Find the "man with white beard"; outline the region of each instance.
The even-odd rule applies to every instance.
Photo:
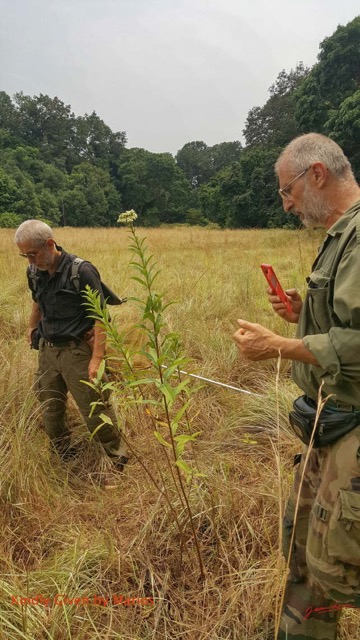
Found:
[[[285,212],[294,213],[306,227],[325,227],[327,234],[307,280],[308,288],[304,301],[295,289],[285,291],[293,309],[288,313],[283,302],[268,288],[269,300],[275,312],[286,321],[298,324],[295,338],[283,338],[259,324],[240,320],[234,339],[241,354],[253,362],[280,357],[292,360],[292,377],[305,394],[295,401],[290,417],[290,424],[305,446],[301,457],[296,457],[297,468],[293,488],[284,516],[284,552],[290,566],[278,639],[334,640],[342,607],[360,607],[360,300],[359,289],[360,267],[360,188],[355,179],[349,161],[336,143],[323,135],[311,133],[296,138],[283,150],[275,165]],[[329,397],[317,420],[317,400]],[[294,515],[297,500],[299,509],[295,522]]]

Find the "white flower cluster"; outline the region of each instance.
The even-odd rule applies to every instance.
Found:
[[[138,217],[137,213],[132,209],[131,209],[120,214],[117,221],[118,223],[127,224],[132,224]]]

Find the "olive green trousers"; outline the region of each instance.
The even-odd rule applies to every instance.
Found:
[[[291,537],[294,527],[295,500],[299,499],[293,544],[291,548],[289,570],[285,593],[280,629],[279,640],[334,640],[337,636],[337,627],[342,608],[348,607],[360,608],[360,425],[333,444],[322,448],[312,450],[304,470],[306,448],[296,472],[292,492],[285,512],[283,541],[285,557],[289,557]]]
[[[103,424],[93,437],[100,442],[110,457],[126,456],[126,447],[121,437],[121,433],[117,426],[117,419],[114,411],[108,401],[109,393],[106,398],[106,408],[101,403],[93,408],[90,404],[100,400],[99,396],[96,391],[81,381],[88,380],[88,367],[92,354],[91,347],[84,341],[73,341],[64,346],[58,347],[46,345],[42,338],[39,348],[39,365],[35,380],[35,388],[42,407],[43,422],[45,430],[50,439],[64,447],[69,445],[71,436],[70,431],[65,422],[65,417],[67,393],[71,393],[85,421],[90,432],[93,433],[103,421],[100,417],[102,413],[107,415],[111,420],[113,425]]]

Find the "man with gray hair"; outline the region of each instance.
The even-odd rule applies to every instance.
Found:
[[[90,318],[84,304],[86,300],[83,293],[87,285],[99,293],[102,305],[105,304],[103,288],[98,271],[91,263],[66,252],[54,241],[52,229],[40,220],[26,220],[18,228],[14,237],[22,257],[28,259],[27,277],[33,300],[27,335],[28,343],[32,344],[35,332],[39,332],[39,365],[36,377],[36,389],[42,405],[44,428],[52,443],[52,447],[64,461],[76,456],[76,449],[70,446],[71,434],[65,422],[66,399],[68,391],[72,394],[91,433],[96,431],[95,437],[101,444],[112,461],[115,470],[121,471],[127,461],[126,448],[117,425],[117,420],[111,405],[91,405],[100,400],[97,392],[81,381],[95,378],[105,351],[106,334],[100,322]],[[108,415],[113,424],[102,424],[101,413]],[[73,266],[77,259],[77,286],[75,286]]]
[[[306,297],[303,302],[295,288],[285,292],[291,304],[291,313],[272,290],[268,289],[269,300],[275,312],[286,321],[297,324],[296,338],[285,338],[272,332],[260,324],[239,320],[239,330],[233,335],[239,351],[250,360],[257,361],[280,357],[292,360],[292,377],[304,393],[294,404],[289,423],[305,445],[302,456],[296,456],[297,468],[293,487],[284,518],[284,550],[290,566],[278,639],[334,640],[336,635],[338,621],[342,607],[360,607],[360,308],[359,285],[360,263],[360,188],[355,179],[349,162],[341,149],[334,141],[319,134],[311,133],[296,138],[282,152],[276,164],[284,210],[295,214],[308,227],[323,226],[326,230],[326,238],[319,250],[309,278]]]

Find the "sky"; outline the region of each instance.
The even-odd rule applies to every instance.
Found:
[[[58,97],[71,106],[76,116],[95,111],[115,131],[126,131],[129,147],[142,147],[150,151],[176,153],[185,143],[195,140],[203,140],[210,146],[224,141],[243,140],[242,132],[248,112],[254,106],[262,106],[268,98],[268,89],[282,69],[289,71],[301,60],[307,66],[315,65],[321,41],[332,34],[339,24],[344,25],[360,14],[358,0],[215,0],[0,0],[0,89],[11,95],[21,90],[28,95],[45,94]]]

